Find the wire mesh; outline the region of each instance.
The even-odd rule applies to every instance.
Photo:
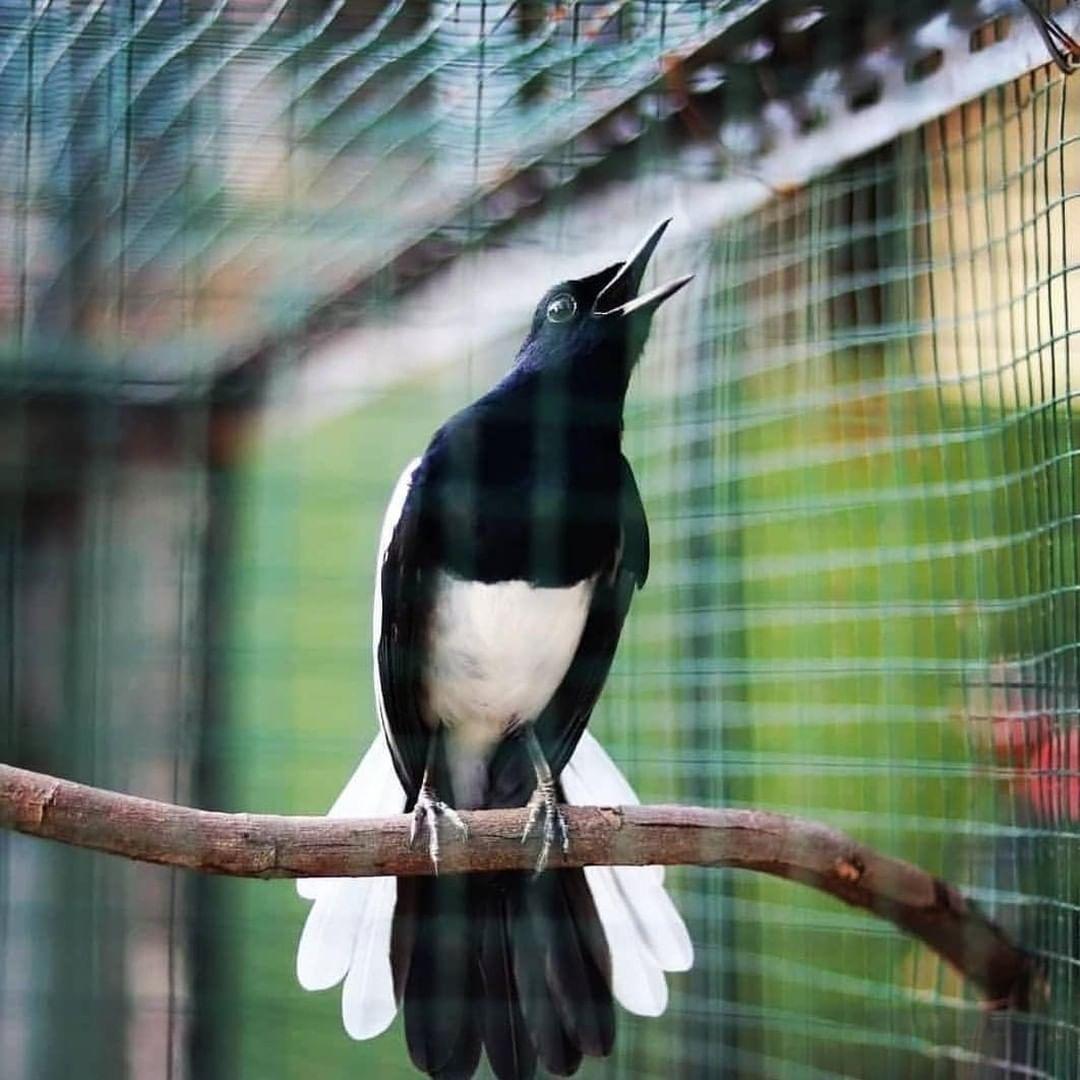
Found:
[[[5,0],[0,6],[0,226],[4,231],[0,323],[7,352],[32,349],[54,359],[62,346],[107,367],[131,358],[137,379],[196,377],[253,325],[271,334],[294,324],[316,301],[383,266],[407,243],[430,233],[503,220],[568,177],[546,169],[511,191],[500,182],[541,159],[654,82],[658,57],[705,43],[733,21],[734,4],[676,0],[551,6],[523,0],[392,0],[388,3],[141,0],[134,3]]]
[[[329,805],[375,727],[367,658],[373,543],[396,474],[444,418],[504,371],[524,327],[474,298],[482,261],[519,247],[533,264],[587,271],[613,205],[567,181],[613,160],[620,222],[639,222],[660,190],[700,192],[700,152],[720,123],[706,100],[672,127],[654,81],[665,56],[701,46],[766,5],[388,3],[0,3],[0,336],[4,343],[5,651],[4,759],[140,793],[238,810],[317,813]],[[658,279],[693,268],[696,282],[659,317],[631,397],[625,436],[653,528],[653,564],[592,727],[646,800],[771,808],[826,821],[958,884],[1040,957],[1053,992],[1029,1017],[985,1012],[953,972],[890,928],[791,886],[710,870],[680,870],[669,877],[698,949],[694,971],[672,979],[672,1004],[659,1021],[621,1016],[615,1055],[583,1076],[1074,1076],[1080,1057],[1076,841],[1080,807],[1076,426],[1072,377],[1080,165],[1077,88],[1049,66],[1006,84],[722,226],[687,230],[659,256]],[[381,1077],[410,1076],[399,1029],[358,1045],[341,1032],[337,994],[303,994],[292,971],[303,905],[285,883],[194,881],[1,837],[0,849],[0,1058],[6,1076],[295,1077],[367,1069]],[[473,324],[504,319],[497,334],[391,353],[408,378],[382,377],[364,400],[294,431],[293,351],[274,356],[272,404],[255,429],[199,385],[233,346],[275,334],[427,234],[477,256],[454,286],[436,277]],[[350,315],[383,321],[387,349],[431,308],[399,301],[388,284]],[[586,137],[590,123],[624,107],[635,120],[632,155]],[[549,181],[497,200],[505,176],[537,161]],[[332,405],[337,390],[314,355],[307,392]],[[197,384],[166,404],[131,383]],[[824,44],[844,5],[815,5]],[[980,51],[1006,32],[994,17],[977,42]],[[788,53],[761,82],[796,65]]]

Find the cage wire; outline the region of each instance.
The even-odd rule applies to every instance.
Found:
[[[825,821],[959,885],[1040,958],[1052,993],[1029,1014],[987,1013],[953,971],[890,927],[788,884],[715,870],[674,870],[668,879],[697,946],[694,971],[671,979],[671,1006],[658,1021],[620,1015],[615,1054],[582,1076],[1071,1077],[1078,1071],[1080,737],[1074,314],[1080,304],[1078,96],[1022,4],[787,3],[266,0],[0,0],[0,397],[3,409],[3,760],[139,794],[226,810],[322,813],[375,730],[368,658],[372,563],[379,520],[397,473],[446,416],[506,370],[537,296],[559,277],[605,265],[600,256],[674,206],[679,216],[657,274],[695,270],[695,283],[658,318],[627,409],[626,442],[651,519],[653,563],[591,726],[646,801],[767,808]],[[6,1077],[296,1077],[368,1070],[380,1077],[410,1076],[400,1030],[354,1044],[341,1031],[337,993],[304,994],[294,982],[294,949],[305,908],[287,884],[194,879],[1,833],[0,846],[0,1071]],[[1055,5],[1061,26],[1077,28],[1077,5]]]

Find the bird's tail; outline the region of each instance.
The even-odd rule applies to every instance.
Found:
[[[655,1017],[667,1008],[666,972],[689,969],[694,955],[687,931],[663,885],[663,869],[658,867],[590,867],[539,875],[516,873],[398,879],[323,879],[298,881],[299,894],[313,900],[297,953],[297,978],[306,989],[324,989],[343,981],[342,1014],[345,1030],[356,1039],[370,1038],[387,1029],[402,1002],[409,1049],[415,1063],[432,1077],[471,1077],[484,1046],[494,1072],[504,1080],[530,1077],[538,1061],[555,1074],[570,1075],[585,1054],[602,1055],[609,1051],[613,1034],[612,995],[630,1012]],[[380,734],[330,812],[331,816],[380,816],[402,812],[406,801]],[[586,732],[560,779],[568,803],[621,805],[637,803],[633,790],[597,741]]]
[[[472,1077],[483,1047],[495,1075],[502,1080],[530,1080],[539,1062],[554,1075],[574,1074],[584,1054],[601,1057],[610,1052],[614,1037],[614,1011],[609,979],[608,947],[582,871],[552,871],[535,878],[524,872],[399,880],[391,950],[396,996],[403,1005],[406,1041],[413,1063],[423,1072],[443,1080]]]

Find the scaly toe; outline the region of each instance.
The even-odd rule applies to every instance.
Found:
[[[468,827],[460,816],[457,811],[427,791],[422,791],[412,812],[412,823],[410,829],[410,847],[415,847],[422,831],[426,830],[428,835],[428,852],[436,874],[438,874],[441,849],[439,834],[439,823],[441,818],[445,816],[459,832],[463,839],[467,839],[469,835]]]
[[[412,813],[412,818],[410,827],[409,842],[410,848],[415,848],[421,827],[421,822],[426,820],[426,815],[421,804],[418,803]]]
[[[534,868],[534,877],[538,876],[546,869],[550,854],[553,835],[553,828],[551,822],[551,816],[549,812],[545,812],[540,848]]]
[[[556,807],[556,813],[557,827],[560,839],[560,846],[564,855],[568,853],[570,848],[568,827],[565,816],[561,810]]]
[[[533,876],[538,877],[546,870],[550,852],[550,845],[546,839],[542,845],[533,870]]]
[[[530,808],[530,812],[522,838],[523,844],[535,829],[540,818],[544,817],[541,835],[541,844],[533,875],[538,875],[546,869],[553,846],[557,844],[564,855],[569,849],[569,837],[565,818],[558,804],[538,801]]]
[[[445,804],[440,804],[441,811],[453,824],[457,829],[463,839],[469,839],[469,829],[467,825],[455,809]]]
[[[438,875],[439,871],[440,847],[437,824],[437,818],[433,818],[429,823],[429,856],[433,866],[435,874]]]
[[[521,843],[524,845],[528,840],[536,826],[542,811],[542,804],[538,803],[532,803],[529,808],[529,814],[525,826],[521,835]]]

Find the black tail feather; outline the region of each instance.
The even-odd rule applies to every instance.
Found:
[[[390,956],[394,995],[399,1009],[403,1001],[417,933],[418,909],[421,891],[421,882],[414,878],[398,878],[396,882],[396,899],[391,932]]]
[[[516,879],[508,898],[508,929],[511,940],[514,973],[522,1011],[540,1061],[549,1072],[561,1076],[571,1076],[581,1064],[582,1052],[569,1038],[549,986],[542,938],[538,937],[533,921],[529,916],[523,892],[527,885]],[[524,875],[513,875],[520,879]]]
[[[482,1051],[482,1040],[481,1031],[473,1019],[466,1017],[460,1032],[457,1046],[444,1066],[431,1074],[435,1080],[470,1080],[478,1068]],[[474,1001],[480,994],[480,973],[476,966],[472,964],[469,989],[466,996],[466,1001]]]
[[[401,878],[398,883],[399,894],[414,892],[403,906],[401,942],[407,941],[408,921],[412,923],[414,938],[407,971],[402,974],[406,1042],[415,1067],[434,1077],[465,1056],[466,1029],[475,1028],[470,999],[477,985],[475,934],[469,914],[470,878],[464,877],[413,879],[402,889]]]
[[[542,875],[524,891],[529,914],[544,951],[547,980],[554,1002],[570,1039],[584,1054],[603,1057],[610,1053],[614,1039],[614,1012],[610,983],[610,957],[590,891],[582,871],[566,871]]]
[[[497,878],[493,880],[488,909],[484,922],[480,961],[484,984],[483,1039],[490,1065],[499,1080],[530,1080],[535,1075],[537,1059],[536,1051],[522,1012],[514,973],[508,905],[505,882]]]
[[[413,1064],[437,1080],[464,1080],[476,1070],[482,1043],[498,1080],[532,1080],[539,1062],[554,1075],[571,1076],[578,1068],[584,1055],[605,1056],[615,1040],[609,950],[582,870],[559,870],[534,876],[518,872],[485,875],[399,879],[391,947],[395,991],[404,1007],[406,1040]]]

